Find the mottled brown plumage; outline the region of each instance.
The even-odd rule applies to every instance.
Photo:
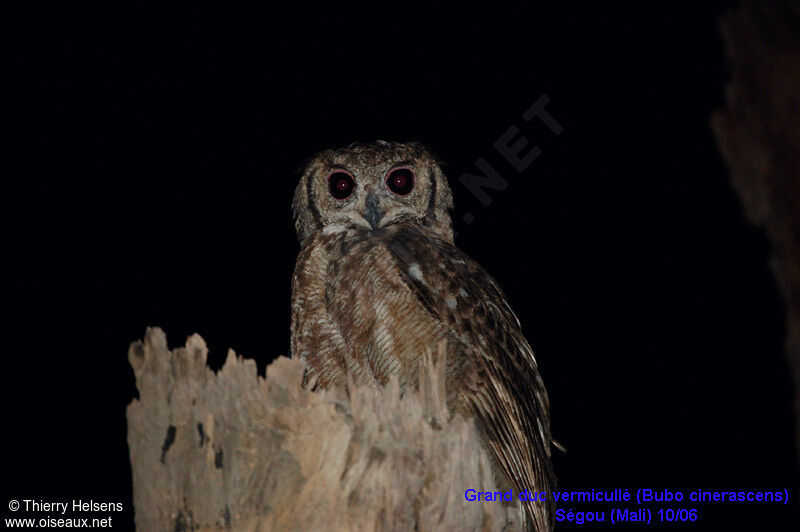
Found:
[[[291,354],[307,362],[306,384],[309,388],[345,387],[349,373],[355,381],[383,385],[395,374],[403,387],[416,385],[420,355],[447,341],[447,399],[450,410],[473,418],[495,462],[497,482],[504,488],[551,493],[555,483],[550,460],[549,402],[532,351],[501,290],[487,272],[454,245],[450,215],[452,196],[444,175],[432,156],[419,145],[378,142],[322,152],[309,163],[297,188],[293,207],[301,249],[293,278]],[[525,504],[527,525],[536,530],[551,530],[555,511],[551,502]]]

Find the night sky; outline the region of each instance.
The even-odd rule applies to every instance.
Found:
[[[730,4],[704,1],[691,8],[645,2],[623,7],[513,3],[455,9],[433,2],[422,8],[402,4],[364,8],[247,6],[38,6],[5,20],[10,24],[11,156],[18,164],[4,174],[6,301],[3,403],[5,466],[0,517],[9,517],[8,498],[92,498],[132,503],[124,407],[137,395],[126,351],[150,324],[164,328],[172,348],[196,331],[208,342],[210,366],[219,368],[229,347],[263,366],[288,350],[290,282],[298,247],[291,220],[290,201],[304,161],[321,149],[377,139],[423,141],[441,158],[455,195],[456,244],[483,265],[504,289],[535,351],[552,402],[552,433],[569,451],[554,463],[564,489],[782,490],[800,485],[794,452],[791,378],[783,353],[783,306],[768,264],[769,244],[762,230],[748,225],[709,127],[711,113],[723,107],[727,72],[717,23]],[[694,529],[800,530],[797,506],[706,505]],[[512,125],[542,154],[520,173],[493,146]],[[484,158],[509,183],[505,191],[490,190],[487,207],[460,182],[460,175],[480,173],[477,159]],[[522,114],[542,95],[564,132],[556,136],[540,121],[525,122]],[[132,512],[125,512],[118,526],[132,526]]]

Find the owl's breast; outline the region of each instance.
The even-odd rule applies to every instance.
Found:
[[[325,293],[326,308],[331,318],[339,324],[355,366],[362,369],[379,384],[384,385],[392,374],[398,375],[402,386],[416,383],[418,360],[426,351],[435,348],[439,340],[447,336],[447,327],[438,317],[427,293],[418,283],[424,282],[423,266],[415,263],[406,265],[399,261],[393,251],[394,235],[386,233],[342,240],[340,253],[332,259],[327,270]]]
[[[461,283],[442,282],[442,271],[447,269],[437,243],[420,231],[408,232],[399,227],[375,232],[359,232],[324,235],[302,254],[295,276],[293,298],[293,353],[300,353],[319,376],[321,383],[344,383],[346,370],[358,380],[384,385],[392,374],[397,374],[402,385],[415,385],[419,360],[426,351],[435,350],[441,340],[447,340],[451,350],[465,338],[454,330],[453,308],[466,292]]]

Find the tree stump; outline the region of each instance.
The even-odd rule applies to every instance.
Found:
[[[230,530],[518,530],[520,521],[520,503],[466,502],[465,491],[470,488],[480,491],[495,491],[488,455],[481,446],[472,420],[449,415],[444,399],[444,350],[423,356],[419,390],[402,394],[396,380],[383,389],[349,385],[349,394],[307,391],[301,387],[304,364],[281,356],[267,368],[266,378],[258,376],[255,361],[243,359],[230,350],[223,368],[215,374],[206,366],[207,348],[201,336],[191,335],[185,346],[169,351],[163,331],[149,327],[143,342],[133,342],[128,354],[140,395],[127,408],[128,437],[133,475],[133,498],[137,530],[151,531]]]

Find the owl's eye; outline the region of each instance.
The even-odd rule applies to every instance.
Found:
[[[398,168],[389,172],[386,179],[386,184],[390,191],[398,195],[404,196],[408,194],[413,190],[415,183],[414,174],[412,170],[408,168]]]
[[[336,199],[341,200],[345,199],[351,195],[355,187],[355,182],[352,176],[348,173],[344,171],[336,171],[329,175],[328,181],[330,194]]]

